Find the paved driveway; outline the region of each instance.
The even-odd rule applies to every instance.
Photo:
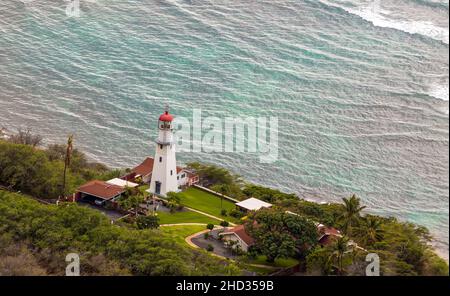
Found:
[[[213,253],[220,256],[231,259],[235,259],[238,257],[235,252],[232,253],[230,249],[225,247],[223,241],[221,241],[211,236],[207,239],[204,238],[204,234],[201,234],[191,239],[192,243],[201,248],[206,250],[208,247],[208,245],[212,245],[214,248]]]

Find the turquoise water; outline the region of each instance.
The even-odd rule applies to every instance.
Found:
[[[39,0],[3,0],[0,9],[0,125],[12,130],[19,126],[29,126],[45,136],[47,142],[62,142],[68,133],[74,133],[78,145],[94,159],[117,167],[131,167],[154,152],[152,141],[156,134],[156,119],[167,102],[175,115],[191,117],[193,108],[201,108],[204,115],[231,116],[278,116],[280,159],[272,164],[261,164],[255,155],[231,153],[184,153],[177,156],[181,162],[200,160],[225,166],[251,181],[298,193],[303,197],[319,201],[336,201],[355,192],[374,213],[391,215],[427,226],[436,237],[435,245],[448,257],[449,193],[448,49],[448,0],[380,1],[380,8],[369,1],[221,1],[143,0],[117,1],[113,0],[81,1],[81,18],[70,18],[65,15],[66,2]]]

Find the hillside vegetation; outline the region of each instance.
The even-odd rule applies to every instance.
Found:
[[[193,250],[179,240],[173,238],[170,233],[162,230],[137,230],[111,225],[110,220],[100,212],[74,204],[65,203],[59,206],[53,205],[44,205],[27,197],[21,195],[0,190],[0,275],[63,275],[66,267],[65,256],[69,253],[76,253],[80,254],[81,270],[82,275],[237,275],[241,272],[236,266],[210,256],[203,251]]]
[[[64,167],[65,149],[64,145],[54,145],[41,149],[36,148],[30,145],[14,143],[0,140],[0,185],[44,199],[53,199],[63,194],[62,187]],[[101,164],[89,162],[84,154],[76,149],[74,149],[72,155],[70,165],[67,172],[65,195],[70,194],[79,186],[84,183],[93,179],[97,179],[106,180],[120,175],[120,171],[112,170]]]
[[[371,215],[357,196],[343,198],[343,203],[319,204],[307,201],[296,195],[245,182],[238,176],[222,168],[208,164],[192,163],[188,165],[197,171],[202,179],[202,184],[222,194],[238,199],[253,197],[272,203],[274,208],[248,215],[246,225],[260,225],[255,229],[249,229],[257,243],[247,256],[257,258],[264,256],[269,261],[291,258],[298,260],[308,274],[325,275],[363,275],[367,264],[365,260],[366,253],[377,253],[380,258],[382,275],[449,275],[448,264],[434,253],[430,246],[431,236],[425,227],[387,217]],[[0,190],[0,274],[61,274],[64,270],[66,253],[78,252],[82,259],[82,269],[85,274],[183,275],[239,274],[240,270],[233,264],[228,264],[203,252],[193,250],[159,230],[141,230],[111,225],[110,220],[97,211],[72,204],[57,206],[40,204],[29,197]],[[31,142],[28,135],[14,138],[15,143],[0,140],[0,184],[13,191],[18,191],[44,199],[54,199],[62,194],[65,149],[65,145],[52,145],[46,148],[36,148],[38,138]],[[68,169],[65,194],[71,194],[80,185],[92,179],[106,180],[121,175],[119,170],[111,170],[103,165],[89,162],[83,153],[75,149]],[[324,248],[316,243],[317,238],[312,229],[313,223],[319,223],[342,230],[343,237]],[[226,208],[229,216],[239,222],[242,215],[227,201],[217,198],[215,208]],[[193,202],[192,206],[208,208],[197,193],[184,202]],[[350,253],[349,245],[353,241],[362,247]],[[172,217],[175,222],[187,222]],[[294,218],[288,211],[299,215]],[[223,213],[213,212],[217,216]]]

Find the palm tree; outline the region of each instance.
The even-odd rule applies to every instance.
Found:
[[[355,228],[355,236],[359,238],[362,243],[366,245],[370,245],[374,243],[382,240],[384,235],[384,230],[380,228],[382,225],[382,221],[372,216],[367,216],[363,221],[362,226]]]
[[[348,198],[343,198],[344,203],[343,205],[343,209],[344,213],[340,217],[343,222],[343,231],[348,235],[352,234],[351,233],[351,228],[359,222],[360,218],[360,212],[366,207],[364,206],[360,206],[360,199],[355,196],[357,195],[352,195],[351,198],[347,199]]]
[[[225,184],[219,184],[221,185],[216,185],[211,188],[215,191],[219,192],[221,194],[220,199],[221,197],[221,211],[223,208],[223,199],[225,195],[229,194],[230,189],[229,185]]]
[[[331,245],[331,250],[330,248],[331,253],[329,259],[330,260],[334,260],[332,259],[336,258],[338,270],[339,275],[342,275],[344,270],[343,265],[343,263],[344,255],[349,251],[348,244],[349,241],[347,237],[339,237],[333,245]]]
[[[65,197],[66,185],[66,173],[67,169],[70,165],[72,152],[73,150],[73,135],[70,135],[68,138],[66,152],[64,166],[63,178],[62,193],[62,197]]]

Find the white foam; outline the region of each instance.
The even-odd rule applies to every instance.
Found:
[[[327,1],[322,1],[326,4],[332,6],[341,8],[350,13],[359,16],[365,20],[370,22],[375,26],[395,29],[412,34],[418,34],[429,37],[433,39],[441,41],[449,45],[449,29],[435,25],[432,21],[419,21],[407,20],[391,19],[388,17],[391,12],[380,8],[373,4],[368,6],[360,7],[356,9],[330,3]],[[377,4],[377,1],[373,2]]]
[[[449,87],[448,82],[443,82],[439,83],[432,83],[429,87],[427,91],[428,95],[441,100],[448,102],[449,100]],[[442,112],[448,115],[449,115],[449,107],[448,103],[446,104],[440,108]]]
[[[450,100],[449,99],[449,86],[448,84],[444,85],[438,84],[434,83],[436,84],[433,84],[429,87],[428,94],[433,97],[446,101]]]

